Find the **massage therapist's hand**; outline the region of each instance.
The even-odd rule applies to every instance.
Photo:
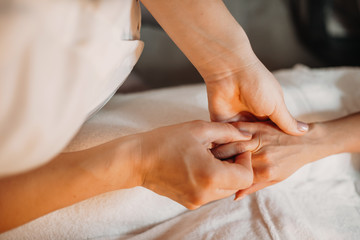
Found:
[[[235,141],[249,140],[252,136],[245,135],[230,124],[199,121],[192,121],[194,122],[185,123],[161,128],[138,135],[141,146],[133,151],[141,151],[141,161],[143,177],[143,186],[159,194],[170,198],[190,209],[194,209],[211,201],[227,197],[242,189],[249,187],[253,181],[250,156],[239,159],[235,159],[234,163],[219,160],[215,158],[209,149],[212,143],[219,144],[223,144]]]
[[[22,173],[0,178],[0,233],[21,225],[55,210],[60,209],[100,194],[121,189],[143,186],[157,193],[168,197],[190,209],[194,209],[211,201],[227,197],[235,193],[240,189],[248,188],[253,183],[253,175],[250,154],[244,154],[229,161],[222,161],[215,158],[210,149],[214,144],[219,145],[234,142],[249,141],[252,134],[241,132],[229,123],[222,123],[199,121],[184,123],[160,128],[147,132],[121,137],[94,147],[74,152],[61,153],[46,164]]]
[[[0,179],[0,219],[6,219],[6,221],[0,221],[0,233],[23,224],[48,213],[100,194],[121,189],[143,186],[157,193],[168,197],[190,209],[194,209],[208,202],[229,196],[235,193],[240,189],[244,189],[252,185],[253,177],[250,155],[232,159],[235,161],[222,161],[215,158],[209,149],[212,144],[225,144],[230,142],[247,140],[251,139],[251,134],[242,133],[230,124],[199,121],[195,121],[161,128],[147,132],[121,137],[109,142],[84,150],[60,154],[48,163],[35,169]]]
[[[311,124],[309,132],[303,136],[292,136],[288,135],[283,132],[271,122],[238,122],[232,124],[241,131],[247,131],[253,134],[252,140],[247,142],[238,142],[220,146],[212,150],[215,156],[219,158],[227,158],[241,153],[247,151],[251,152],[252,158],[252,165],[254,173],[254,182],[252,186],[247,189],[240,190],[235,197],[240,198],[264,188],[282,181],[287,178],[304,165],[324,157],[332,153],[333,145],[326,145],[323,129],[320,124]]]
[[[265,119],[269,118],[281,129],[285,132],[292,135],[303,135],[307,130],[308,126],[295,120],[288,111],[284,101],[282,89],[272,73],[267,70],[258,59],[253,62],[241,67],[241,63],[238,64],[238,68],[232,68],[223,70],[219,67],[212,74],[205,74],[205,80],[207,88],[210,116],[213,121],[219,121],[224,122],[244,120],[242,114],[245,112],[250,113],[261,119]],[[236,58],[235,55],[230,58]]]
[[[296,121],[290,114],[285,105],[282,91],[279,84],[272,74],[266,69],[253,52],[248,37],[243,29],[230,13],[222,0],[156,0],[142,0],[142,2],[195,67],[204,79],[207,87],[210,115],[212,121],[226,122],[242,120],[239,114],[245,111],[263,119],[269,118],[286,133],[293,135],[303,135],[307,130],[307,125]]]

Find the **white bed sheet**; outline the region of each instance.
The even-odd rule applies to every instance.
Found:
[[[229,198],[210,203],[194,211],[189,211],[177,203],[141,187],[113,192],[101,195],[49,214],[1,235],[0,239],[360,239],[360,175],[353,165],[359,165],[359,154],[339,154],[321,160],[315,163],[305,166],[284,182],[260,191],[236,203]],[[193,85],[126,95],[117,95],[93,118],[87,122],[65,151],[84,149],[108,141],[117,137],[151,129],[157,127],[197,119],[208,120],[206,93],[205,85]],[[335,118],[360,110],[360,68],[340,68],[311,70],[303,66],[298,66],[293,69],[276,72],[276,76],[283,86],[286,102],[292,114],[305,121],[317,121]]]

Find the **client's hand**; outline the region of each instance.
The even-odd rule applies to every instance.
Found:
[[[269,122],[237,122],[232,125],[242,131],[247,131],[253,134],[252,140],[247,142],[237,142],[219,146],[211,150],[217,158],[224,159],[247,151],[251,152],[252,158],[252,164],[254,175],[254,181],[252,186],[246,189],[237,191],[236,198],[240,198],[281,181],[287,178],[304,165],[308,163],[319,159],[326,156],[322,142],[321,136],[321,128],[311,123],[309,133],[301,137],[291,136],[286,134],[273,124]],[[238,160],[241,156],[241,155],[238,156]]]
[[[209,149],[212,143],[217,144],[225,144],[230,142],[247,140],[251,139],[251,135],[243,133],[230,124],[199,121],[185,123],[161,128],[148,132],[139,134],[141,144],[139,148],[133,151],[141,151],[141,160],[143,176],[143,186],[159,194],[170,198],[190,209],[195,209],[211,201],[227,197],[242,189],[249,187],[253,181],[253,175],[251,165],[250,155],[243,157],[234,159],[234,163],[220,160],[215,158]]]

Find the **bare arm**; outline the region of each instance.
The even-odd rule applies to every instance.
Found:
[[[258,117],[269,118],[287,133],[294,135],[303,135],[307,130],[307,125],[296,121],[290,114],[285,105],[281,88],[274,76],[267,70],[254,54],[246,34],[227,9],[222,0],[142,0],[143,3],[173,40],[193,64],[204,78],[207,88],[210,116],[213,121],[240,121],[243,117],[243,112],[249,112]]]
[[[330,154],[333,150],[333,154],[347,152],[360,152],[360,113],[356,113],[346,117],[323,123],[322,125],[326,133],[325,137],[327,144],[325,144],[334,150],[329,149],[325,150]]]
[[[137,158],[131,156],[129,152],[131,145],[137,145],[136,140],[131,138],[125,138],[84,151],[61,154],[47,164],[37,169],[21,174],[0,179],[0,232],[1,232],[22,224],[53,211],[73,204],[102,193],[122,188],[129,188],[141,184],[140,174],[133,174],[136,166],[132,161],[136,161]],[[127,169],[121,172],[114,167],[116,163],[120,169]],[[121,157],[120,161],[114,162],[119,155],[121,152]]]
[[[123,137],[93,148],[77,152],[61,154],[46,165],[25,173],[0,179],[0,233],[32,220],[53,211],[73,204],[99,194],[120,189],[143,186],[157,193],[168,197],[191,209],[195,209],[208,202],[232,195],[239,189],[243,189],[251,185],[253,178],[249,157],[241,159],[234,164],[220,161],[211,154],[208,149],[211,143],[223,144],[234,141],[249,140],[252,135],[244,135],[231,125],[223,123],[212,123],[201,121],[190,122],[161,128],[147,132]]]
[[[242,143],[232,143],[221,146],[213,150],[214,154],[219,158],[224,158],[247,151],[252,152],[252,164],[254,172],[254,183],[250,188],[239,191],[237,195],[240,198],[266,187],[282,181],[287,178],[304,165],[320,159],[330,155],[347,152],[360,152],[360,113],[356,113],[342,118],[330,121],[310,124],[309,132],[306,135],[299,137],[290,136],[284,133],[271,123],[245,123],[239,122],[233,124],[239,129],[253,133],[253,138],[251,141]]]
[[[222,0],[200,0],[196,1],[190,0],[142,0],[142,2],[177,45],[204,77],[211,72],[218,71],[214,68],[219,68],[223,71],[231,71],[239,68],[235,65],[242,61],[244,67],[256,62],[257,59],[252,50],[246,34],[227,9]],[[235,63],[232,59],[227,58],[226,55],[229,57],[238,57],[239,61]],[[232,51],[238,51],[238,55],[234,56]],[[221,64],[216,66],[214,64]],[[219,57],[221,61],[217,59]]]

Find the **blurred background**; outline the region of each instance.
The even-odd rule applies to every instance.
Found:
[[[299,63],[312,67],[340,66],[345,65],[360,66],[360,0],[223,0],[227,7],[246,32],[256,54],[263,63],[272,71],[284,68],[290,68]],[[142,19],[141,38],[145,43],[145,47],[141,57],[128,79],[119,90],[123,93],[170,86],[202,82],[201,76],[161,28],[147,10],[142,5]]]

